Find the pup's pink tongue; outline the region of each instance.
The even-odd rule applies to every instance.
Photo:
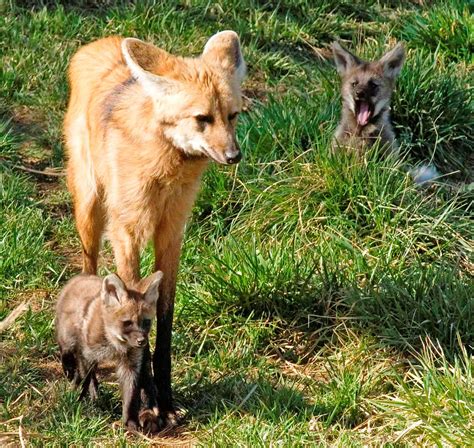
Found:
[[[370,116],[370,112],[368,103],[364,102],[360,102],[359,109],[357,115],[357,123],[362,126],[364,126],[368,123]]]

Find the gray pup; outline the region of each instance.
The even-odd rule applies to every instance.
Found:
[[[114,361],[117,366],[117,374],[122,390],[123,412],[123,422],[128,429],[136,430],[139,426],[139,413],[141,401],[140,386],[144,389],[153,407],[156,400],[156,394],[151,376],[148,343],[148,337],[152,321],[156,313],[156,305],[159,295],[159,285],[163,276],[162,271],[157,271],[139,283],[136,289],[127,289],[122,280],[115,274],[108,275],[103,279],[93,275],[79,275],[70,280],[63,289],[57,302],[55,323],[57,340],[60,349],[62,366],[67,377],[78,387],[82,385],[81,399],[89,394],[92,399],[97,398],[98,384],[96,373],[98,364],[104,361]]]
[[[344,148],[354,151],[358,154],[363,154],[364,150],[372,145],[378,140],[386,149],[387,153],[398,154],[398,147],[390,120],[390,104],[391,96],[395,86],[395,80],[400,72],[406,55],[403,46],[399,43],[379,60],[374,62],[368,62],[361,59],[342,47],[338,42],[333,42],[332,48],[337,70],[342,80],[341,91],[343,105],[341,121],[336,131],[333,149]]]

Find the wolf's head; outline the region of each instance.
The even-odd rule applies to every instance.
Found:
[[[127,289],[122,280],[115,274],[110,274],[103,279],[101,293],[101,298],[104,310],[103,317],[106,335],[115,346],[125,349],[129,347],[144,347],[147,343],[152,321],[156,313],[156,305],[159,295],[158,289],[163,275],[162,271],[157,271],[142,281],[137,288],[138,292]]]
[[[241,152],[236,140],[235,133],[237,118],[242,106],[240,85],[245,75],[245,64],[241,51],[239,39],[234,31],[223,31],[212,36],[206,44],[201,56],[197,58],[182,58],[174,56],[154,46],[132,38],[124,39],[122,45],[122,55],[132,74],[140,83],[145,94],[152,99],[154,117],[159,124],[164,136],[172,145],[190,156],[208,157],[223,165],[237,163],[241,158]]]
[[[335,63],[342,80],[342,98],[344,103],[354,115],[359,126],[365,126],[390,106],[390,100],[395,84],[395,80],[402,68],[405,56],[404,48],[400,43],[394,48],[383,56],[380,60],[373,62],[364,61],[342,47],[338,42],[333,42],[332,47]]]

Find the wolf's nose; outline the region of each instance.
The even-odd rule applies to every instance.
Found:
[[[235,164],[239,162],[241,160],[242,156],[241,152],[240,151],[237,151],[233,152],[226,152],[225,157],[226,155],[226,162],[229,164]]]
[[[138,338],[137,339],[137,345],[140,346],[144,346],[146,343],[146,338],[142,337]]]

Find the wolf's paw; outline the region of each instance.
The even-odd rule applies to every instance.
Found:
[[[160,423],[160,428],[163,429],[170,429],[175,427],[179,424],[178,416],[174,410],[163,413],[160,413],[159,419]]]

